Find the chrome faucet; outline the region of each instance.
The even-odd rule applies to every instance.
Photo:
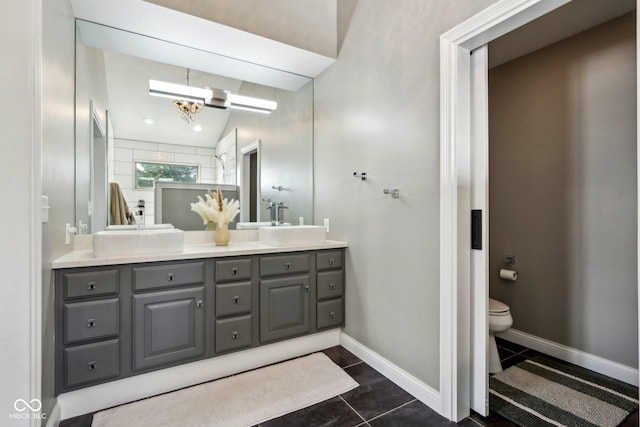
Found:
[[[284,205],[284,202],[279,202],[277,205],[277,220],[279,225],[285,224],[284,223],[284,209],[288,209],[289,208]]]
[[[137,226],[137,229],[144,229],[145,227],[145,200],[141,199],[140,199],[136,208],[135,207],[134,215],[134,219]]]
[[[272,201],[270,200],[272,199],[264,199],[262,200],[266,202],[269,204],[265,207],[270,211],[270,216],[271,226],[275,226],[277,223],[277,216],[278,206],[276,202]]]

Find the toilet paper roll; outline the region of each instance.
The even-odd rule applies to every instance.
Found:
[[[500,278],[505,280],[516,281],[518,273],[516,271],[505,269],[501,269],[500,272]]]

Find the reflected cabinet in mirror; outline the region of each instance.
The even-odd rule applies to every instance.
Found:
[[[146,224],[165,222],[170,217],[184,229],[206,229],[198,215],[190,209],[190,202],[197,202],[197,195],[221,186],[228,197],[241,200],[241,213],[235,222],[269,222],[268,200],[284,204],[286,222],[298,224],[300,220],[307,224],[312,224],[313,178],[313,79],[263,67],[181,45],[77,19],[76,25],[76,223],[79,233],[94,233],[110,226],[132,222],[130,213],[144,200]],[[150,81],[180,85],[181,96],[160,91],[160,97],[150,95]],[[270,112],[247,108],[244,96],[271,102],[278,107]],[[186,193],[158,204],[158,183],[175,190],[184,188]],[[208,93],[206,101],[190,98],[191,91]]]

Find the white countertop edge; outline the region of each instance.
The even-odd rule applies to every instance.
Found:
[[[327,240],[322,243],[302,245],[280,246],[265,245],[257,241],[242,241],[236,242],[232,240],[228,246],[217,246],[213,243],[199,244],[185,244],[182,252],[176,253],[154,253],[113,257],[96,258],[92,249],[75,250],[53,261],[52,268],[57,269],[80,267],[89,267],[150,262],[208,258],[265,254],[314,250],[344,248],[349,247],[346,242]]]

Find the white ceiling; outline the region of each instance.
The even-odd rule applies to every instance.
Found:
[[[489,69],[574,35],[620,16],[635,9],[636,0],[573,0],[567,4],[538,19],[495,40],[489,44]]]
[[[116,138],[205,147],[213,148],[221,138],[231,110],[225,110],[213,108],[203,108],[192,123],[185,122],[172,104],[170,99],[148,95],[148,83],[151,79],[186,85],[186,68],[134,57],[110,51],[104,51],[104,58],[110,116]],[[229,90],[237,94],[243,81],[236,80],[192,70],[190,74],[190,85],[198,87],[211,87]],[[150,126],[143,123],[143,118],[152,118],[156,123]],[[199,132],[192,131],[195,124],[201,125],[203,130]]]

